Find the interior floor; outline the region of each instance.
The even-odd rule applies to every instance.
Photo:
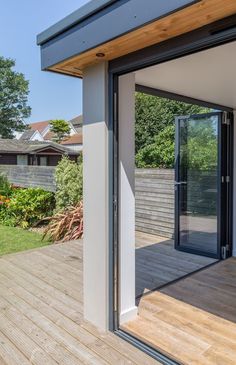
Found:
[[[142,297],[139,303],[138,310],[138,315],[136,319],[123,325],[122,329],[138,338],[149,345],[183,364],[226,365],[235,364],[236,360],[236,308],[235,304],[236,298],[236,258],[231,258],[218,263],[180,280],[162,289],[153,292]]]
[[[210,258],[178,251],[174,247],[174,241],[171,239],[136,231],[136,297],[140,297],[141,295],[171,282],[209,265],[217,261],[217,260]]]

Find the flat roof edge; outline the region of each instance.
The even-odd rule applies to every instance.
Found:
[[[78,9],[72,13],[37,35],[37,45],[41,45],[59,34],[63,32],[87,18],[99,11],[105,7],[117,1],[118,0],[91,0],[82,6]]]

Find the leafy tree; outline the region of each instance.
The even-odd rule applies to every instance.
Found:
[[[54,136],[53,139],[58,143],[60,143],[70,135],[70,127],[68,123],[64,120],[60,119],[55,119],[57,120],[51,120],[50,123],[50,131],[53,132]]]
[[[29,82],[25,79],[24,75],[13,70],[13,68],[15,65],[15,61],[11,59],[0,57],[0,134],[1,138],[14,138],[14,131],[22,131],[26,129],[24,119],[29,117],[31,113],[31,108],[27,105],[28,99],[29,87]]]
[[[136,93],[136,112],[135,135],[136,166],[140,168],[149,167],[153,168],[157,167],[164,168],[173,168],[174,164],[175,134],[175,128],[174,124],[175,116],[198,114],[209,112],[209,109],[198,106],[172,100],[149,95],[141,93]]]
[[[157,167],[162,168],[173,168],[174,164],[174,158],[175,144],[174,140],[175,132],[175,128],[174,124],[168,126],[164,129],[158,134],[154,138],[154,142],[140,149],[136,155],[136,166],[139,168],[146,168],[144,167],[153,168]]]
[[[204,124],[199,121],[193,124],[189,123],[185,129],[186,135],[185,137],[182,130],[182,138],[180,154],[181,158],[181,164],[186,168],[197,171],[213,171],[216,169],[217,157],[217,142],[216,125],[210,120],[204,120]],[[144,167],[153,168],[157,167],[160,168],[174,168],[175,152],[175,125],[173,124],[168,126],[156,136],[153,143],[142,148],[136,155],[136,166],[139,168],[146,168]]]
[[[212,123],[212,119],[206,120],[205,119],[203,124],[199,119],[197,123],[189,123],[187,128],[185,128],[186,133],[186,137],[183,135],[182,147],[180,153],[180,157],[182,161],[182,165],[187,166],[189,170],[202,171],[215,171],[217,163],[217,145],[218,147],[217,128],[216,123]]]
[[[136,153],[142,148],[151,144],[155,141],[155,138],[165,127],[173,124],[175,116],[196,114],[203,113],[209,111],[209,109],[198,106],[164,98],[149,95],[142,93],[136,93],[135,104],[136,115],[135,132],[135,145]]]
[[[83,188],[83,171],[82,160],[77,163],[71,160],[65,155],[58,164],[56,168],[55,174],[56,188],[56,196],[55,194],[56,202],[56,210],[61,211],[68,207],[73,206],[77,204],[82,200]]]

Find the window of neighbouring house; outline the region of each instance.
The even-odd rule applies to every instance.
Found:
[[[28,165],[28,156],[26,155],[17,155],[17,165]]]
[[[40,166],[47,166],[47,157],[45,156],[40,156],[40,160],[39,163],[40,161]]]

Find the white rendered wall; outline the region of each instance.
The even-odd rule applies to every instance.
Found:
[[[234,183],[233,192],[233,256],[235,256],[236,258],[236,111],[234,111],[234,141],[233,145],[234,151],[234,156],[233,175]]]
[[[132,319],[136,316],[137,310],[135,303],[135,174],[135,164],[134,160],[135,146],[134,132],[135,120],[135,74],[128,74],[123,76],[119,77],[119,251],[120,255],[119,280],[119,294],[120,324]]]
[[[108,329],[109,308],[108,287],[109,280],[108,261],[108,245],[109,241],[108,236],[108,138],[107,115],[107,64],[104,62],[86,69],[84,73],[83,84],[83,155],[84,177],[84,254],[84,265],[83,269],[84,285],[84,317],[98,327],[105,330]]]

